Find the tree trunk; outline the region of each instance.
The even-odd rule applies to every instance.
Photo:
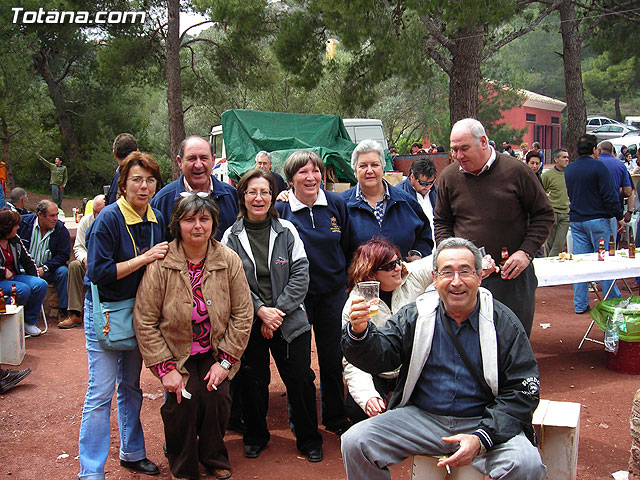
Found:
[[[5,166],[7,170],[7,187],[9,191],[15,187],[15,183],[11,167],[10,154],[10,137],[8,129],[8,124],[5,117],[3,115],[0,119],[1,120],[3,152],[3,161],[5,162]]]
[[[616,96],[614,100],[615,115],[615,119],[620,122],[624,121],[623,120],[622,115],[620,108],[620,101],[619,96]]]
[[[169,129],[170,142],[172,165],[172,177],[175,181],[180,175],[180,170],[176,158],[179,151],[179,147],[185,136],[180,69],[180,60],[179,53],[180,49],[179,26],[180,0],[168,0],[168,25],[166,41],[166,58],[167,94]]]
[[[637,390],[634,396],[630,420],[630,427],[632,443],[631,442],[630,456],[628,468],[629,476],[629,480],[640,480],[640,390]]]
[[[34,55],[34,60],[36,69],[47,84],[51,98],[55,106],[57,119],[70,165],[79,165],[78,143],[72,123],[71,118],[66,107],[66,100],[60,86],[49,69],[48,61],[45,53],[41,50]]]
[[[575,13],[575,9],[571,0],[563,0],[558,7],[561,20],[561,29],[563,49],[563,60],[568,117],[567,124],[567,132],[565,146],[569,153],[570,161],[577,159],[577,142],[579,137],[585,133],[586,125],[586,106],[584,98],[581,69],[581,40]]]
[[[481,66],[485,32],[482,28],[459,31],[458,38],[454,39],[455,45],[450,50],[452,61],[451,71],[447,73],[449,77],[449,102],[451,127],[456,121],[466,118],[478,118],[478,94],[481,77]]]

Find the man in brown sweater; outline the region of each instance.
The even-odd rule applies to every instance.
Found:
[[[440,173],[438,195],[434,215],[436,243],[453,236],[465,238],[482,247],[495,259],[500,259],[502,249],[506,247],[509,255],[499,274],[493,274],[483,280],[482,285],[491,291],[495,298],[505,304],[518,316],[526,331],[530,335],[534,312],[537,281],[531,260],[546,239],[554,219],[553,209],[539,181],[527,166],[511,156],[497,153],[489,144],[487,135],[481,123],[474,119],[462,119],[453,126],[450,137],[450,146],[455,163],[448,166]]]

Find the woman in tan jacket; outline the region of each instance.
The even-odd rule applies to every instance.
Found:
[[[169,228],[174,239],[165,258],[148,266],[139,288],[134,311],[134,324],[140,350],[146,366],[160,379],[167,396],[161,411],[164,426],[168,461],[174,478],[199,479],[199,463],[203,464],[217,479],[231,477],[231,468],[223,438],[230,411],[229,380],[239,368],[239,360],[247,344],[253,319],[253,305],[241,261],[235,252],[214,240],[218,219],[218,207],[203,193],[184,193],[174,210]]]

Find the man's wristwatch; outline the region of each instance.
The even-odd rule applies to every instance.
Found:
[[[44,273],[48,273],[49,272],[49,268],[46,264],[42,266],[43,271]]]
[[[231,362],[230,362],[226,359],[222,359],[220,362],[221,367],[228,371],[232,366]]]

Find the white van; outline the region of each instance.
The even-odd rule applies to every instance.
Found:
[[[351,139],[354,143],[358,143],[363,140],[367,139],[371,139],[375,140],[382,145],[383,149],[388,149],[388,145],[384,133],[381,119],[375,119],[348,118],[350,119],[343,119],[344,125]]]
[[[628,125],[634,126],[640,128],[640,116],[626,116],[625,119],[625,123]]]

